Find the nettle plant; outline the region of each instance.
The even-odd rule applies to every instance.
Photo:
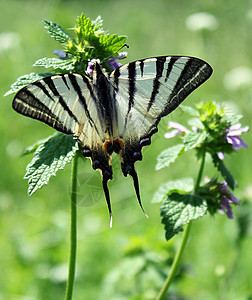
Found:
[[[189,121],[190,130],[177,122],[169,122],[170,131],[165,134],[165,138],[171,138],[177,135],[180,135],[182,142],[163,151],[157,158],[158,162],[156,168],[158,170],[167,166],[188,151],[194,149],[198,160],[201,160],[201,164],[196,182],[191,178],[183,179],[166,183],[160,187],[154,196],[153,202],[159,202],[163,201],[161,208],[162,221],[165,225],[166,233],[166,238],[169,239],[175,234],[182,230],[182,226],[186,224],[191,220],[204,215],[208,212],[212,215],[218,212],[226,214],[229,219],[233,219],[232,209],[232,205],[239,204],[239,200],[232,194],[231,190],[234,190],[236,183],[231,173],[224,163],[224,154],[229,154],[242,148],[249,146],[241,139],[241,134],[248,131],[248,126],[242,128],[239,122],[242,116],[226,112],[222,107],[218,107],[212,101],[205,104],[200,104],[193,108],[181,104],[181,109],[192,117]],[[206,154],[210,155],[213,163],[223,180],[219,182],[218,177],[210,179],[205,178],[201,185]]]
[[[240,138],[241,134],[248,131],[248,127],[242,128],[239,122],[241,116],[228,113],[222,108],[211,102],[205,104],[199,104],[194,108],[181,105],[182,110],[192,117],[189,123],[190,129],[174,122],[169,122],[170,131],[164,136],[168,139],[177,135],[182,139],[180,143],[165,150],[158,156],[156,170],[167,167],[178,158],[188,151],[193,150],[201,162],[195,183],[191,177],[168,182],[160,186],[153,198],[153,202],[161,202],[161,215],[165,230],[167,241],[185,228],[183,239],[176,255],[169,274],[159,294],[156,299],[165,299],[168,288],[174,276],[188,237],[191,221],[203,216],[208,212],[212,215],[218,212],[226,214],[228,218],[233,218],[232,207],[240,202],[233,194],[235,186],[235,180],[224,163],[224,156],[248,145]],[[97,60],[108,73],[121,66],[117,60],[126,57],[126,52],[120,52],[125,46],[126,36],[111,35],[104,31],[101,16],[92,21],[83,14],[77,20],[71,34],[66,33],[57,23],[42,20],[50,36],[60,43],[63,49],[53,51],[58,57],[38,59],[33,65],[48,68],[55,70],[53,72],[39,73],[31,73],[18,78],[6,95],[17,92],[24,87],[40,79],[57,74],[63,74],[76,73],[84,75],[92,75]],[[71,240],[69,272],[66,295],[66,299],[72,299],[75,269],[76,245],[76,193],[77,171],[77,158],[82,155],[80,146],[73,136],[57,133],[45,139],[39,141],[24,151],[23,155],[33,154],[33,158],[27,167],[25,177],[28,181],[28,194],[32,195],[37,189],[48,183],[51,176],[55,176],[58,170],[63,168],[72,161],[71,212]],[[220,175],[210,179],[203,179],[203,174],[206,155],[210,155],[214,166]],[[137,192],[138,184],[134,172],[130,170]],[[109,192],[104,188],[105,194]]]

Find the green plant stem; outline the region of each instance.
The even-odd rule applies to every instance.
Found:
[[[165,299],[166,294],[171,283],[175,275],[180,261],[187,242],[190,230],[191,224],[192,223],[188,223],[185,227],[184,233],[182,239],[182,241],[174,259],[170,272],[159,294],[157,298],[157,300],[161,300]]]
[[[181,243],[173,261],[170,272],[156,300],[161,300],[165,299],[168,289],[173,279],[176,274],[180,261],[188,239],[191,226],[192,226],[192,222],[186,224],[183,235]],[[205,161],[206,152],[204,151],[202,155],[202,158],[200,167],[197,179],[195,184],[194,191],[196,194],[198,189],[199,188],[203,173]]]
[[[70,235],[70,248],[69,267],[67,285],[66,289],[65,300],[71,300],[72,298],[73,289],[75,276],[76,256],[77,240],[77,208],[76,204],[77,196],[76,190],[77,186],[77,169],[78,165],[77,162],[78,158],[78,154],[74,156],[72,163],[72,168],[71,189],[70,193],[71,201],[71,214]]]
[[[198,175],[194,188],[194,193],[196,194],[200,185],[200,183],[202,179],[203,172],[205,163],[206,152],[203,148],[203,151],[201,163]]]

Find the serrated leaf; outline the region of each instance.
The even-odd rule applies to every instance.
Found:
[[[22,156],[28,155],[29,154],[34,153],[39,146],[44,143],[51,138],[58,135],[61,135],[61,133],[58,133],[58,132],[53,135],[41,140],[39,140],[32,145],[27,147],[23,152],[21,155]]]
[[[73,59],[68,59],[50,58],[45,57],[40,59],[39,59],[32,65],[35,66],[41,66],[46,68],[50,68],[51,67],[55,69],[58,69],[70,71],[74,69],[74,63],[75,63]]]
[[[185,112],[190,115],[195,117],[199,117],[200,116],[200,112],[196,109],[193,108],[189,106],[183,105],[178,106]]]
[[[157,161],[156,170],[158,170],[162,168],[167,167],[172,163],[180,156],[184,153],[184,145],[182,144],[178,144],[162,151],[157,158]]]
[[[204,199],[197,195],[190,194],[186,194],[172,193],[167,196],[164,201],[160,209],[161,211],[162,222],[165,226],[166,236],[167,241],[174,236],[174,235],[183,230],[183,226],[188,223],[192,220],[196,220],[197,218],[201,217],[206,214],[207,210],[207,204]]]
[[[184,193],[188,192],[187,193],[192,191],[194,187],[194,180],[191,178],[183,178],[185,179],[180,179],[172,181],[169,181],[161,185],[155,193],[152,199],[152,203],[155,203],[162,202],[165,196],[169,193],[175,192]]]
[[[93,21],[92,22],[93,28],[95,35],[99,35],[104,33],[103,26],[103,21],[101,17],[102,16],[97,16],[97,18]]]
[[[93,24],[92,23],[90,19],[88,18],[83,14],[81,16],[77,18],[76,27],[77,32],[79,32],[82,38],[86,40],[89,40],[90,38],[90,36],[94,36]]]
[[[22,88],[33,82],[46,77],[53,75],[52,73],[39,73],[39,74],[32,72],[32,73],[21,76],[10,86],[10,90],[5,93],[4,96],[6,96],[10,94],[15,93],[21,89]]]
[[[51,21],[43,20],[42,21],[45,25],[45,27],[52,37],[57,41],[61,43],[65,43],[69,41],[71,38],[62,28],[61,26]]]
[[[204,131],[200,132],[191,132],[185,135],[183,140],[185,148],[184,150],[187,151],[197,147],[199,145],[204,141],[207,135],[208,134]]]
[[[75,141],[72,136],[62,134],[58,134],[50,137],[47,141],[39,145],[34,154],[32,161],[28,164],[24,178],[28,180],[28,194],[31,195],[38,189],[44,185],[48,183],[51,176],[56,176],[57,171],[64,168],[67,163],[71,162],[72,158],[76,155],[76,151],[78,150],[78,142]]]
[[[212,157],[214,165],[218,170],[221,174],[223,178],[224,178],[228,185],[233,191],[235,187],[235,182],[233,177],[231,173],[229,171],[224,164],[223,160],[219,159],[220,158],[216,155],[218,154],[212,154]]]

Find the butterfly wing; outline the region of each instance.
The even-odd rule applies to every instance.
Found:
[[[111,82],[114,87],[114,91],[115,105],[118,115],[116,127],[119,138],[124,141],[124,145],[120,153],[122,170],[125,176],[129,174],[133,177],[138,199],[140,200],[137,176],[134,167],[135,162],[142,159],[141,151],[142,147],[151,143],[151,136],[157,132],[157,127],[160,119],[170,113],[194,90],[210,77],[212,69],[207,63],[199,59],[190,57],[167,57],[162,57],[150,58],[133,62],[123,66],[115,70],[110,77]]]
[[[83,147],[83,155],[92,159],[94,169],[99,168],[110,180],[112,177],[112,171],[110,161],[110,157],[103,149],[103,143],[108,137],[104,129],[103,121],[100,115],[100,110],[97,102],[97,98],[94,92],[93,83],[88,77],[77,74],[67,74],[63,75],[57,75],[41,79],[23,88],[18,92],[13,101],[13,108],[18,112],[24,115],[41,121],[61,132],[67,134],[71,134],[80,141]]]
[[[83,148],[83,155],[91,158],[94,169],[100,170],[102,175],[103,185],[104,190],[110,214],[111,216],[111,208],[107,181],[112,178],[111,156],[104,150],[104,143],[109,137],[103,115],[104,113],[100,104],[99,100],[91,79],[85,76],[77,74],[67,74],[63,75],[57,75],[41,79],[21,89],[14,98],[12,106],[18,112],[24,115],[41,121],[63,133],[72,135],[79,140]]]

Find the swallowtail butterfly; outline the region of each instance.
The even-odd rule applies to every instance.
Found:
[[[197,58],[173,56],[163,56],[139,60],[119,67],[109,74],[104,71],[98,62],[94,63],[92,76],[87,75],[73,74],[56,75],[44,78],[34,82],[21,89],[16,95],[13,101],[13,109],[24,115],[41,121],[63,133],[71,135],[78,140],[82,147],[83,156],[91,158],[93,168],[101,171],[103,187],[110,215],[111,217],[111,208],[109,192],[107,183],[112,177],[111,156],[113,152],[117,153],[121,161],[121,168],[124,176],[131,175],[139,203],[142,208],[140,197],[138,178],[135,169],[135,162],[142,159],[142,147],[150,144],[152,135],[158,131],[157,127],[161,118],[169,114],[194,90],[209,78],[213,69],[205,62]]]

